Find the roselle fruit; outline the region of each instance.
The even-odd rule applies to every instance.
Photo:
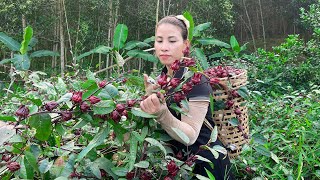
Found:
[[[65,111],[61,113],[62,119],[63,121],[67,121],[71,119],[72,119],[72,113],[68,111]]]
[[[169,85],[173,88],[176,88],[180,83],[180,79],[178,78],[172,78],[170,81]]]
[[[101,169],[100,170],[101,177],[107,177],[107,172],[105,170]]]
[[[140,176],[140,179],[143,180],[151,180],[152,178],[152,177],[151,173],[147,171],[143,171]]]
[[[190,48],[188,45],[182,52],[184,57],[189,57],[190,55]]]
[[[236,90],[232,90],[231,93],[232,97],[236,98],[239,97],[240,97],[240,96]]]
[[[174,160],[171,160],[167,165],[167,167],[169,175],[172,175],[173,177],[177,175],[179,167],[177,166]]]
[[[176,92],[173,96],[173,98],[176,103],[178,103],[185,99],[185,95],[180,92]]]
[[[122,113],[125,109],[125,105],[123,104],[117,104],[116,106],[116,110],[120,113]]]
[[[83,112],[87,112],[90,107],[86,102],[82,102],[80,106],[80,110]]]
[[[241,125],[239,125],[237,126],[238,130],[243,131],[244,131],[244,127]]]
[[[104,88],[107,84],[107,81],[105,80],[101,81],[98,83],[98,85],[100,88]]]
[[[6,165],[9,170],[9,171],[14,172],[20,169],[20,164],[17,162],[8,162]]]
[[[180,60],[176,60],[171,64],[170,68],[174,71],[175,71],[179,70],[180,66]]]
[[[121,116],[119,112],[115,110],[113,111],[112,111],[110,115],[111,119],[112,119],[116,122],[118,122],[121,118]]]
[[[194,58],[190,59],[185,59],[183,62],[186,67],[196,66],[195,65],[196,63]]]
[[[127,110],[125,110],[120,114],[123,116],[128,117],[128,113]]]
[[[177,159],[182,160],[183,156],[182,152],[180,150],[176,155],[176,157]]]
[[[195,73],[192,78],[191,81],[194,85],[196,85],[200,83],[202,75],[201,73]]]
[[[137,100],[127,100],[127,102],[126,102],[128,107],[133,107],[135,105],[136,101]]]
[[[47,102],[45,105],[45,109],[48,111],[51,111],[57,107],[58,105],[58,103],[54,101],[49,101],[51,102]]]
[[[234,101],[230,100],[229,99],[226,103],[226,108],[228,108],[228,109],[232,107],[234,105]]]
[[[95,104],[101,101],[101,99],[95,96],[91,96],[87,99],[89,100],[91,104]]]
[[[186,83],[182,86],[182,90],[185,94],[189,93],[192,89],[193,85],[192,82],[188,82]]]
[[[237,115],[241,115],[242,114],[241,110],[237,108],[237,109],[234,110],[234,113]]]
[[[74,92],[71,99],[74,103],[80,103],[82,100],[82,92],[80,91],[78,92]]]
[[[216,84],[219,84],[220,80],[217,78],[210,78],[210,85],[212,86]]]
[[[158,82],[158,84],[162,87],[168,84],[167,77],[168,76],[164,73],[162,73],[157,82]]]
[[[131,171],[132,172],[128,172],[126,175],[126,179],[128,180],[132,180],[134,177],[135,173]]]
[[[1,159],[3,159],[1,160],[7,162],[11,159],[9,155],[5,154],[3,154]]]
[[[16,116],[18,117],[25,118],[29,115],[29,111],[28,107],[24,106],[26,105],[21,105],[15,113]]]

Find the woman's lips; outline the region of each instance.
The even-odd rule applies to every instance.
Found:
[[[160,58],[165,59],[167,59],[171,56],[169,55],[160,55]]]

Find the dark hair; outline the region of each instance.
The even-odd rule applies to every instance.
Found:
[[[157,24],[156,28],[158,28],[159,25],[164,24],[166,23],[171,24],[180,28],[181,29],[181,33],[183,38],[183,40],[187,40],[188,36],[188,33],[186,25],[183,21],[177,18],[173,15],[169,15],[171,16],[167,16],[161,19]]]

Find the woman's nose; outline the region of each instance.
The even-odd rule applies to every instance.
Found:
[[[163,42],[161,45],[160,50],[163,51],[168,51],[169,49],[168,43]]]

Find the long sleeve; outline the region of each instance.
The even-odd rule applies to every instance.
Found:
[[[181,121],[173,116],[166,105],[162,105],[161,109],[156,115],[158,116],[157,120],[165,131],[174,139],[188,146],[194,144],[198,137],[208,109],[209,102],[207,101],[189,101],[188,106],[189,104],[189,112],[187,112],[188,116],[184,115],[181,115]],[[186,144],[175,132],[172,128],[177,128],[179,129],[189,138],[190,142]]]

